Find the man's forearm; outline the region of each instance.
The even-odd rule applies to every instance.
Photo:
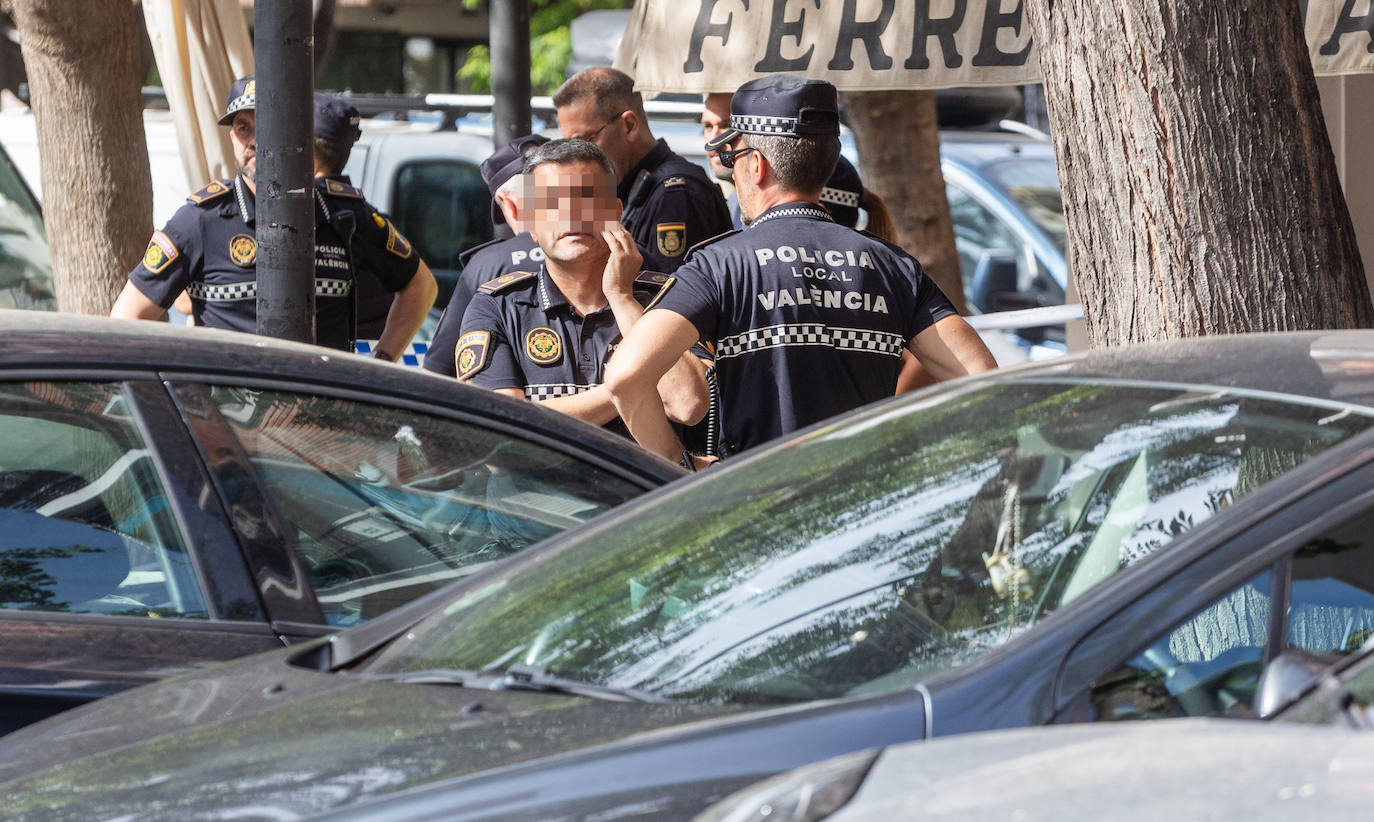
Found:
[[[596,386],[589,390],[578,394],[538,401],[544,407],[563,413],[594,425],[601,426],[615,419],[617,413],[609,394],[603,386]]]
[[[437,284],[427,266],[421,264],[420,268],[407,286],[395,294],[392,305],[388,313],[386,325],[376,347],[394,359],[402,355],[421,326],[437,295]]]

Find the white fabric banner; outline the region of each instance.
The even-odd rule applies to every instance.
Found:
[[[931,89],[958,86],[1027,84],[1041,82],[1041,74],[1022,0],[637,0],[614,65],[634,77],[638,89],[653,92],[730,92],[747,80],[777,72],[790,72],[831,81],[841,90]],[[1305,16],[1308,43],[1317,75],[1374,72],[1374,11],[1369,0],[1298,0]]]

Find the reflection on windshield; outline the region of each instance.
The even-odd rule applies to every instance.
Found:
[[[1304,459],[1370,426],[1370,417],[1219,390],[1028,380],[952,388],[938,397],[876,409],[866,419],[818,435],[612,522],[530,565],[413,629],[369,667],[374,671],[435,668],[499,669],[514,663],[539,665],[567,678],[691,701],[784,702],[894,691],[982,655]]]
[[[982,169],[985,175],[1006,192],[1038,227],[1046,233],[1062,253],[1065,249],[1066,231],[1062,194],[1054,161],[1050,159],[1033,159],[1017,157],[986,164]]]

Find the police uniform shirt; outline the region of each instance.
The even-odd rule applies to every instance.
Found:
[[[581,393],[603,383],[605,366],[622,337],[610,305],[583,316],[573,308],[542,265],[536,272],[514,272],[480,286],[466,311],[457,348],[457,378],[487,389],[521,389],[528,400],[539,401]],[[635,296],[642,304],[652,301],[668,278],[656,272],[644,272],[635,280]],[[604,427],[629,436],[619,417]]]
[[[128,278],[146,297],[167,309],[183,290],[192,297],[195,324],[256,334],[256,249],[254,196],[240,176],[230,180],[216,180],[190,197],[161,230],[155,232],[142,260]],[[418,269],[418,257],[408,241],[364,200],[360,191],[337,180],[320,179],[315,187],[316,213],[315,282],[317,343],[330,347],[351,351],[353,283],[350,250],[355,264],[375,272],[385,288],[393,293],[405,287]]]
[[[912,257],[893,244],[836,224],[821,206],[796,201],[768,210],[746,229],[697,248],[654,307],[671,310],[694,323],[702,339],[714,342],[716,378],[720,389],[722,454],[731,454],[894,393],[902,349],[911,338],[956,310]]]
[[[511,238],[493,240],[463,252],[460,256],[461,271],[449,303],[445,308],[432,339],[423,364],[424,369],[451,377],[456,376],[456,350],[465,311],[478,287],[505,274],[542,265],[544,254],[530,233],[523,233]]]
[[[730,216],[721,192],[700,167],[673,152],[664,140],[660,140],[618,184],[617,194],[624,208],[622,222],[640,247],[648,251],[644,268],[669,273],[675,271],[683,262],[687,248],[731,229]]]

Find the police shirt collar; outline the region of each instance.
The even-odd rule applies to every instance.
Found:
[[[825,208],[811,201],[800,200],[777,205],[769,209],[749,223],[746,228],[753,228],[770,220],[786,217],[799,217],[822,220],[828,222],[834,222],[833,218]]]
[[[571,307],[570,303],[558,288],[547,271],[545,266],[541,265],[537,277],[538,286],[537,290],[540,307],[546,312],[557,306]]]
[[[632,169],[617,184],[617,195],[622,203],[626,201],[636,178],[641,170],[649,171],[651,172],[671,157],[673,152],[664,139],[660,137],[656,143]]]
[[[235,206],[245,224],[249,226],[254,225],[256,204],[254,192],[250,189],[244,180],[242,173],[235,177],[233,184]]]

